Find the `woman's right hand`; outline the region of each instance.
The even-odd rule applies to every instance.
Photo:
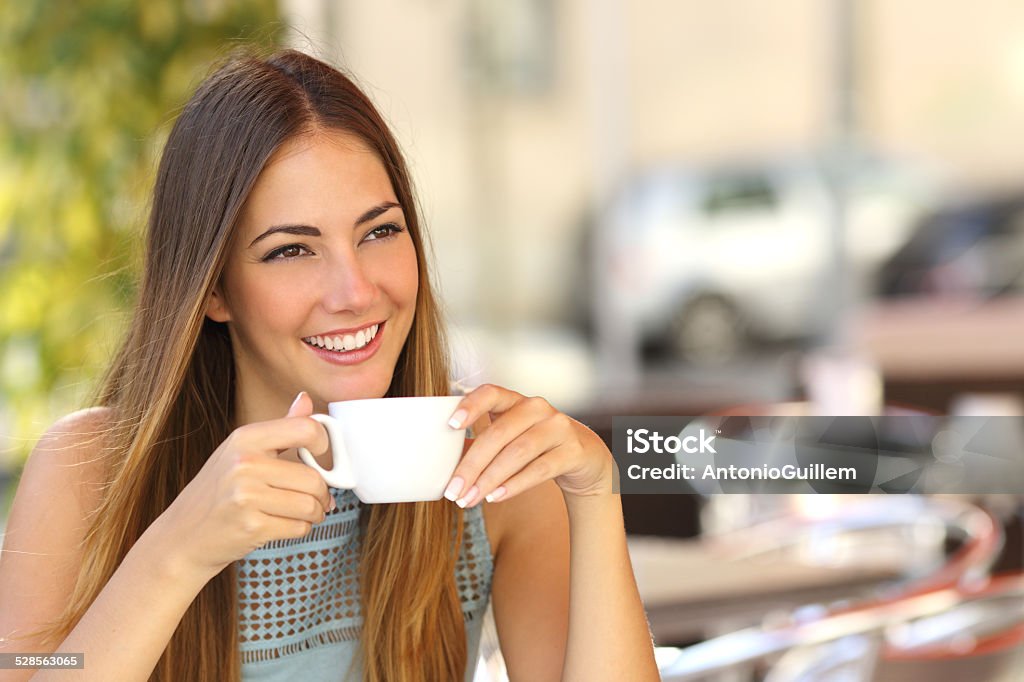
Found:
[[[303,537],[336,506],[326,484],[315,470],[304,464],[278,458],[282,451],[301,446],[315,453],[326,451],[330,443],[322,425],[307,417],[312,413],[312,402],[305,393],[300,393],[284,418],[249,424],[235,429],[211,455],[200,471],[156,521],[169,548],[186,570],[198,571],[211,577],[270,540]]]

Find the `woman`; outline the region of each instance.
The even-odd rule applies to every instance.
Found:
[[[127,337],[104,380],[97,407],[65,417],[49,430],[29,458],[12,508],[0,577],[2,651],[85,652],[84,679],[146,680],[319,679],[470,680],[489,590],[503,654],[512,680],[657,680],[649,632],[630,568],[618,497],[611,493],[613,462],[600,438],[544,401],[486,385],[467,394],[452,417],[452,428],[475,425],[478,436],[464,455],[442,501],[361,506],[349,491],[333,490],[295,455],[297,446],[325,454],[327,434],[309,415],[333,401],[370,397],[447,394],[449,377],[437,304],[432,294],[410,180],[395,141],[373,105],[348,78],[312,57],[288,50],[266,59],[234,58],[202,84],[176,121],[162,156],[153,198],[140,296]],[[25,679],[27,671],[3,671],[4,679]],[[42,669],[39,680],[67,673]]]

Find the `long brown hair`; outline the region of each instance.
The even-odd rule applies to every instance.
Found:
[[[101,385],[98,400],[114,417],[104,436],[108,476],[105,495],[84,539],[84,559],[69,606],[47,632],[57,644],[74,628],[138,538],[177,496],[233,428],[234,370],[227,325],[205,318],[205,303],[222,272],[236,220],[257,178],[277,148],[295,136],[319,127],[349,132],[361,138],[383,162],[405,216],[418,258],[419,286],[414,319],[387,395],[447,395],[449,378],[442,323],[432,290],[411,182],[398,145],[375,107],[350,78],[319,60],[288,49],[263,59],[251,53],[236,54],[202,83],[176,120],[161,157],[148,225],[145,263],[138,302],[126,337]],[[466,636],[453,574],[463,522],[461,510],[446,501],[368,506],[370,517],[359,563],[363,624],[360,651],[366,681],[451,680],[463,677],[467,662]],[[153,672],[153,680],[235,681],[241,676],[233,564],[209,581],[187,611]]]

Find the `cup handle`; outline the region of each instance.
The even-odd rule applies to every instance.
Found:
[[[322,414],[314,414],[310,416],[315,420],[323,424],[328,434],[334,467],[329,471],[324,469],[318,464],[309,450],[303,447],[298,447],[298,453],[303,462],[318,472],[328,484],[336,488],[351,489],[356,488],[356,481],[346,449],[339,422],[331,416]]]

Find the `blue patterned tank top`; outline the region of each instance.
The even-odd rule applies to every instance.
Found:
[[[359,517],[362,504],[351,491],[329,488],[339,506],[304,538],[273,541],[236,562],[239,591],[239,629],[243,682],[262,682],[301,679],[305,682],[360,681],[363,673],[357,657],[362,620],[358,581]],[[467,636],[467,681],[473,678],[484,615],[488,605],[494,561],[485,529],[481,505],[465,511],[464,533],[456,571],[456,583],[462,606]]]

